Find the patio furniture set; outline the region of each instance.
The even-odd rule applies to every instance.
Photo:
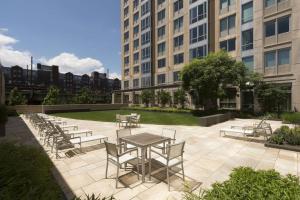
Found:
[[[129,115],[125,115],[117,114],[116,117],[116,124],[118,124],[119,128],[122,127],[128,128],[129,127],[139,127],[140,125],[140,123],[141,115],[140,115],[136,113],[132,113]]]

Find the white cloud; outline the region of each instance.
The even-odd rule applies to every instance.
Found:
[[[114,79],[116,78],[121,79],[121,75],[117,73],[114,72],[109,74],[109,78]]]
[[[75,55],[71,53],[68,53],[64,52],[59,55],[49,59],[43,58],[39,59],[40,62],[47,65],[58,65],[60,68],[60,72],[64,73],[69,72],[71,72],[75,74],[82,74],[86,73],[88,74],[92,72],[93,71],[105,72],[105,70],[101,61],[92,58],[86,57],[88,58],[79,58]]]

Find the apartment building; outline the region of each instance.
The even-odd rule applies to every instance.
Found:
[[[300,24],[299,20],[300,14],[300,1],[294,0],[121,0],[122,64],[122,89],[119,94],[119,98],[113,98],[125,103],[141,104],[139,96],[143,89],[168,90],[172,96],[180,85],[179,74],[185,64],[189,63],[192,59],[205,57],[209,52],[217,51],[221,49],[228,51],[231,56],[244,62],[249,69],[262,73],[266,82],[274,82],[287,85],[289,89],[289,100],[284,107],[288,110],[295,109],[300,110]],[[234,109],[253,108],[255,102],[252,91],[245,91],[241,92],[236,88],[229,88],[231,95],[219,101],[220,107]]]

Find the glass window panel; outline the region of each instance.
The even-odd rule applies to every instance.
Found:
[[[275,58],[276,52],[274,51],[270,52],[265,53],[265,67],[275,67],[276,63],[276,56]]]
[[[288,49],[282,49],[278,51],[278,65],[286,65],[290,64],[290,48],[286,48]]]
[[[249,2],[249,3],[243,5],[242,8],[242,21],[243,25],[245,23],[251,22],[253,19],[253,2]]]
[[[275,21],[268,21],[270,22],[266,22],[265,25],[265,37],[267,37],[274,36],[275,34]]]
[[[290,31],[290,25],[289,20],[290,22],[290,17],[288,16],[280,18],[278,20],[278,34],[285,33]]]

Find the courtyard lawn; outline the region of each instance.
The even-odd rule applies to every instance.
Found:
[[[84,112],[80,112],[58,113],[53,115],[60,117],[84,120],[100,121],[107,122],[115,122],[116,114],[125,114],[136,113],[141,114],[141,123],[147,124],[170,125],[186,125],[193,126],[198,125],[198,117],[191,115],[193,114],[187,113],[178,113],[156,112],[144,111],[128,110],[111,110],[107,111],[100,111]]]

